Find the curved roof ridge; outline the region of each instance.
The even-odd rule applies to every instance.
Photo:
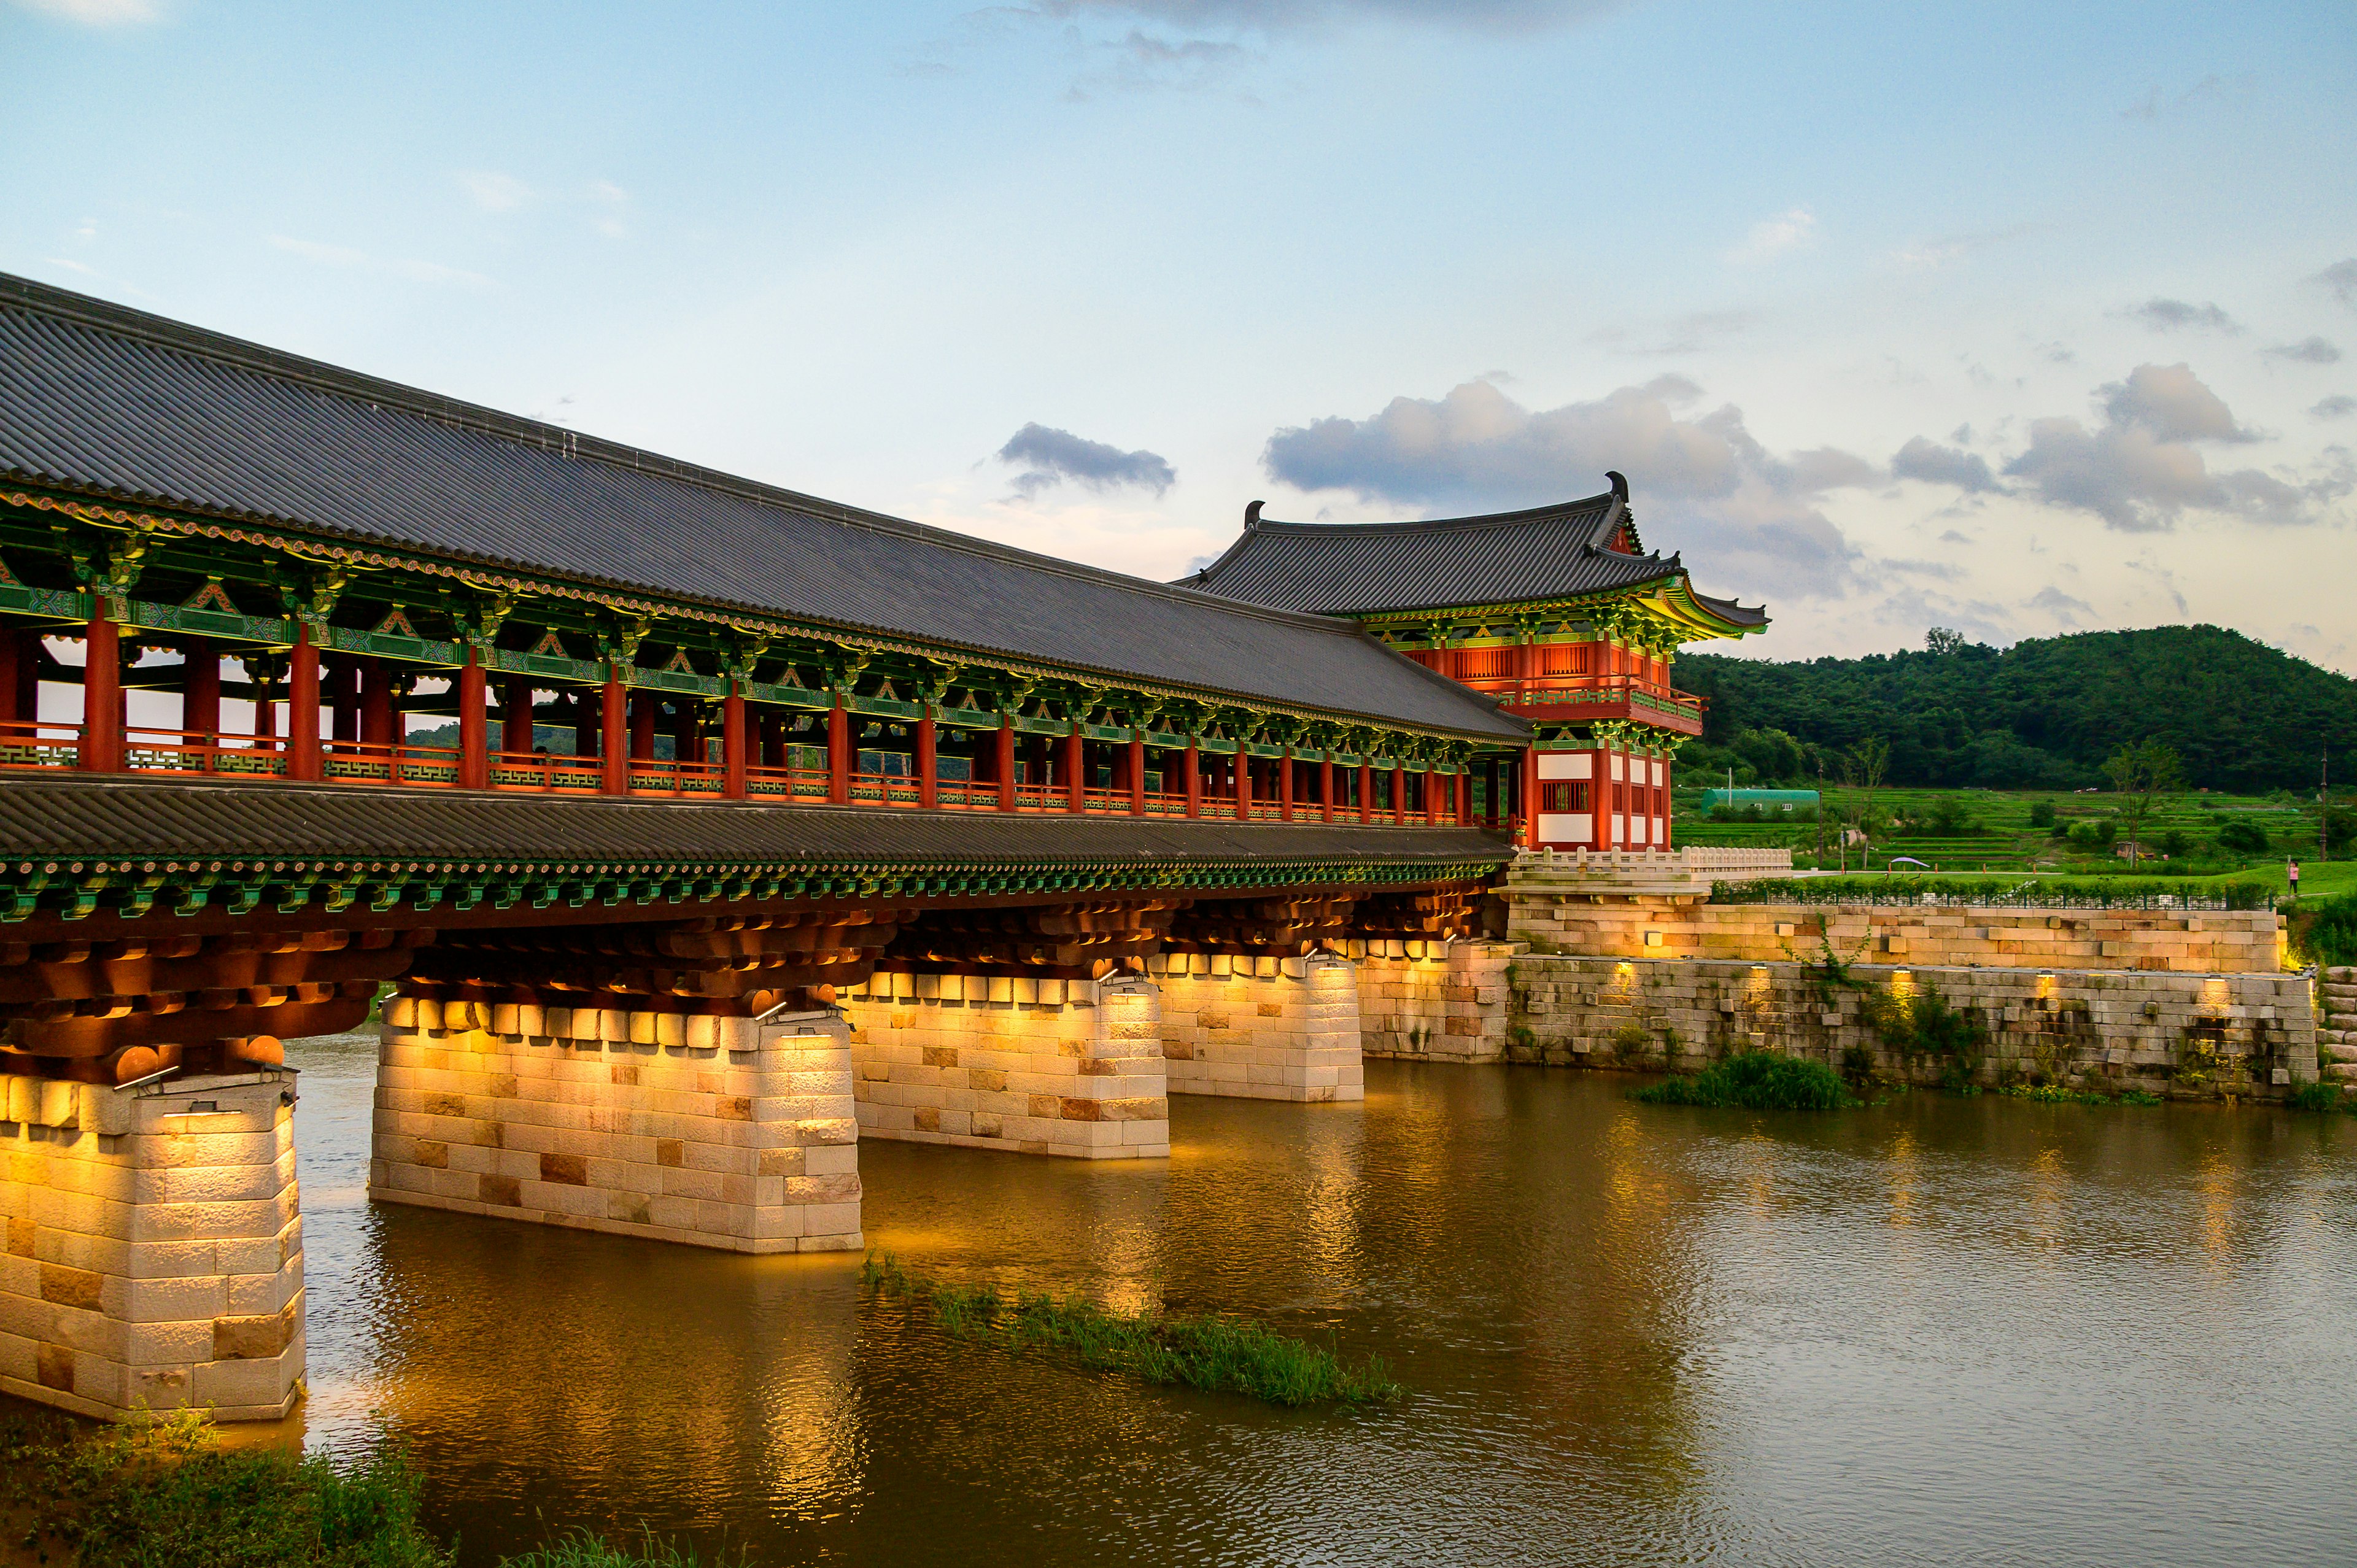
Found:
[[[1211,598],[1222,608],[1348,635],[1358,634],[1348,619],[1232,599],[1171,583],[1139,577],[822,498],[378,377],[9,274],[0,273],[0,305],[20,303],[48,314],[339,395],[351,396],[490,436],[691,484],[821,518],[1070,576],[1178,599]],[[548,563],[512,561],[561,577],[571,574]],[[592,576],[592,580],[647,592],[647,585]],[[334,532],[346,532],[311,520],[284,519]]]
[[[1140,578],[794,492],[333,366],[0,273],[0,330],[11,372],[0,381],[0,473],[49,491],[287,528],[738,614],[790,618],[825,630],[902,638],[1093,674],[1142,678],[1205,693],[1479,736],[1517,735],[1523,727],[1474,693],[1432,687],[1420,666],[1383,647],[1348,619]]]
[[[1599,506],[1610,507],[1619,498],[1609,491],[1599,495],[1512,511],[1451,518],[1370,522],[1345,522],[1288,521],[1262,518],[1253,526],[1260,532],[1278,531],[1293,534],[1312,535],[1322,532],[1403,533],[1509,527],[1523,523],[1552,520]]]

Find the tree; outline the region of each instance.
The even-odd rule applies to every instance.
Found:
[[[1961,633],[1952,628],[1933,627],[1926,633],[1926,648],[1931,654],[1942,656],[1961,652],[1966,645],[1966,640]]]
[[[1877,735],[1861,739],[1843,759],[1842,768],[1845,784],[1858,794],[1850,814],[1861,842],[1861,867],[1865,867],[1874,832],[1879,822],[1876,798],[1888,774],[1890,754],[1889,743]]]
[[[2105,761],[2104,769],[2114,787],[2126,799],[2130,865],[2136,864],[2142,825],[2158,800],[2184,787],[2182,770],[2177,751],[2163,742],[2149,738],[2131,746],[2121,746]]]

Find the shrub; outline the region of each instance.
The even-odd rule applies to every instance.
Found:
[[[1768,1110],[1836,1110],[1856,1104],[1837,1074],[1823,1064],[1772,1052],[1754,1051],[1733,1055],[1695,1077],[1674,1077],[1632,1091],[1631,1098],[1651,1103]]]
[[[1976,1015],[1951,1007],[1936,985],[1928,983],[1910,994],[1902,995],[1888,991],[1868,992],[1865,1004],[1868,1020],[1886,1044],[1902,1052],[1947,1056],[1961,1058],[1977,1058],[1988,1037]]]
[[[2306,1112],[2330,1112],[2340,1109],[2343,1095],[2342,1087],[2337,1083],[2323,1081],[2313,1081],[2303,1085],[2291,1096],[2288,1104],[2294,1109]]]
[[[2234,854],[2255,855],[2266,853],[2270,845],[2267,835],[2261,824],[2247,821],[2237,820],[2226,822],[2219,831],[2217,837],[2221,847]]]
[[[2357,894],[2327,900],[2304,899],[2291,908],[2287,922],[2290,945],[2298,961],[2330,966],[2357,965]]]
[[[2029,820],[2031,827],[2050,828],[2056,823],[2056,807],[2051,800],[2039,800],[2031,806]]]

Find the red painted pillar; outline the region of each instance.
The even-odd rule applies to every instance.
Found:
[[[1674,760],[1666,757],[1663,762],[1663,781],[1660,792],[1662,822],[1661,847],[1667,849],[1674,844],[1673,787]],[[1663,685],[1667,684],[1666,669],[1663,677]]]
[[[659,701],[651,692],[630,693],[627,699],[629,737],[628,757],[632,761],[651,761],[654,755],[655,728],[658,716]]]
[[[938,767],[936,722],[929,703],[917,725],[916,739],[916,759],[918,777],[919,806],[924,809],[935,809],[938,805]]]
[[[0,722],[29,722],[38,719],[38,693],[31,703],[27,702],[25,672],[28,667],[38,672],[38,642],[27,631],[0,627]]]
[[[482,789],[490,788],[490,768],[488,752],[487,678],[477,649],[468,647],[467,664],[459,671],[456,685],[458,711],[459,747],[459,788]]]
[[[1438,825],[1441,820],[1437,787],[1437,776],[1435,769],[1428,766],[1423,770],[1424,816],[1427,825]]]
[[[502,683],[500,750],[508,753],[529,755],[534,751],[533,690],[529,678],[513,678]]]
[[[1537,815],[1542,798],[1537,764],[1538,752],[1535,746],[1523,750],[1518,803],[1526,825],[1524,843],[1534,849],[1539,844]]]
[[[625,748],[624,740],[625,719],[635,716],[633,710],[640,706],[640,700],[630,697],[619,675],[610,669],[601,692],[599,734],[601,763],[600,789],[608,795],[628,795],[630,789],[633,748]],[[644,703],[647,715],[651,720],[651,702]],[[650,753],[652,746],[651,724],[647,737]]]
[[[1393,787],[1394,790],[1393,811],[1394,825],[1405,825],[1407,820],[1408,807],[1406,797],[1407,771],[1404,766],[1395,765],[1393,770]]]
[[[1146,815],[1146,746],[1141,732],[1134,730],[1128,747],[1128,785],[1131,796],[1131,813],[1135,816]]]
[[[746,703],[736,682],[730,681],[730,690],[723,703],[723,794],[726,799],[741,800],[748,798],[748,742]]]
[[[288,671],[287,776],[290,779],[316,781],[323,778],[320,719],[320,664],[308,623],[297,619],[296,641],[290,651]],[[269,715],[265,707],[257,714],[256,735],[267,733]]]
[[[1322,820],[1329,823],[1335,821],[1336,813],[1335,790],[1335,773],[1331,752],[1323,753],[1320,764],[1320,797]]]
[[[1280,819],[1289,822],[1294,819],[1296,789],[1296,766],[1292,747],[1289,744],[1284,747],[1279,766],[1281,769],[1280,785]]]
[[[123,696],[119,628],[106,617],[102,608],[88,622],[83,684],[83,731],[78,760],[83,771],[111,772],[122,769],[124,741],[122,718]]]
[[[836,693],[829,715],[828,747],[829,775],[829,801],[839,804],[848,803],[850,800],[851,748],[853,738],[847,712],[841,693]]]
[[[1010,715],[1002,713],[1000,727],[996,737],[996,759],[999,797],[999,809],[1004,811],[1015,811],[1017,804],[1015,734]]]
[[[1074,814],[1085,811],[1086,778],[1084,773],[1085,740],[1076,726],[1063,742],[1064,758],[1064,770],[1067,776],[1067,810]]]
[[[210,639],[192,639],[183,644],[184,671],[182,730],[202,736],[208,744],[217,744],[221,727],[221,656]]]
[[[1239,739],[1234,756],[1234,795],[1236,820],[1242,823],[1252,821],[1253,791],[1251,774],[1251,759],[1243,741]]]
[[[1199,818],[1201,813],[1202,786],[1198,739],[1190,734],[1185,757],[1186,779],[1186,815],[1189,818]]]
[[[394,737],[390,670],[379,661],[371,660],[362,668],[360,716],[360,740],[365,744],[390,745]]]
[[[1361,824],[1371,824],[1374,818],[1374,771],[1371,763],[1362,762],[1358,770],[1358,815]]]

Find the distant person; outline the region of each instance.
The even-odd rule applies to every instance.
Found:
[[[2296,898],[2298,891],[2300,877],[2300,865],[2296,857],[2287,861],[2287,878],[2290,895]]]

